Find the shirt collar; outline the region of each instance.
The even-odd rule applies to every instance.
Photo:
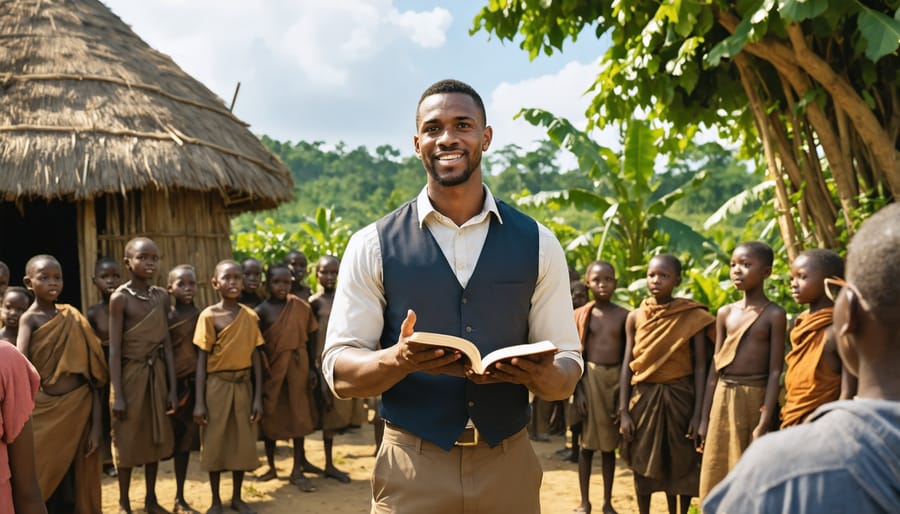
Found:
[[[444,216],[435,210],[428,197],[426,185],[420,192],[416,199],[419,225],[421,228],[429,216]],[[478,222],[486,218],[488,214],[493,214],[502,225],[503,221],[499,212],[496,201],[488,187],[483,184],[485,194],[485,198],[481,212],[472,217],[467,223],[474,220]]]

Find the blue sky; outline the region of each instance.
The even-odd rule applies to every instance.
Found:
[[[485,99],[489,122],[494,128],[494,149],[513,143],[527,147],[544,133],[513,117],[521,107],[542,107],[564,116],[581,126],[588,100],[581,94],[591,85],[603,47],[592,34],[566,45],[565,53],[530,61],[517,44],[489,38],[486,33],[468,34],[474,16],[487,1],[369,0],[322,1],[318,0],[157,0],[153,1],[103,0],[152,47],[169,55],[184,69],[229,103],[237,82],[242,82],[234,113],[252,125],[250,130],[282,140],[323,141],[332,146],[343,140],[349,147],[389,144],[411,155],[415,105],[422,90],[441,78],[457,78],[472,84]],[[610,145],[616,137],[606,134],[600,136]]]

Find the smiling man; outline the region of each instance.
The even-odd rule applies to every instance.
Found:
[[[561,246],[549,230],[494,197],[482,182],[481,158],[493,139],[481,97],[469,85],[448,79],[430,86],[420,98],[416,115],[415,149],[426,171],[427,184],[416,198],[352,236],[342,263],[323,358],[323,373],[338,397],[382,396],[382,416],[386,422],[384,439],[375,462],[372,513],[448,513],[539,512],[540,466],[524,430],[529,418],[529,391],[549,401],[568,398],[583,370],[579,342],[573,316],[566,263]],[[559,351],[503,361],[483,375],[475,375],[458,352],[423,346],[407,341],[414,330],[444,333],[471,340],[483,354],[505,346],[551,340]]]

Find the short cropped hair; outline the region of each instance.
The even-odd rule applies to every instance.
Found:
[[[812,262],[815,268],[822,271],[825,277],[831,277],[844,278],[844,262],[838,254],[831,250],[818,248],[803,251],[800,255],[806,257],[808,261]]]
[[[45,254],[40,254],[32,257],[27,261],[25,269],[26,275],[30,275],[38,262],[45,260],[55,264],[61,270],[62,268],[60,262],[56,258],[51,255]]]
[[[95,275],[100,269],[100,268],[106,265],[115,265],[118,269],[119,263],[115,260],[108,256],[101,256],[96,262],[94,270]]]
[[[229,265],[233,265],[237,267],[242,270],[240,264],[236,261],[232,259],[224,259],[217,263],[214,271],[214,275],[217,275],[222,267]]]
[[[774,262],[774,253],[771,247],[766,243],[759,241],[748,241],[740,244],[737,248],[746,248],[750,254],[761,259],[764,265],[771,267]]]
[[[418,115],[418,107],[427,97],[438,94],[460,93],[468,96],[472,98],[478,108],[485,126],[487,123],[485,106],[481,97],[473,87],[461,81],[453,79],[444,79],[433,84],[423,92],[417,105],[416,113],[416,121],[417,127],[419,122]]]
[[[900,327],[900,317],[896,316],[897,307],[900,302],[900,278],[897,273],[900,269],[900,204],[894,203],[883,208],[863,222],[859,230],[853,237],[849,245],[847,259],[848,280],[857,287],[861,296],[870,304],[874,314],[888,327]]]
[[[663,261],[667,264],[673,267],[677,275],[681,277],[682,269],[682,263],[678,258],[671,254],[659,254],[652,257],[651,260],[655,259],[659,259]]]
[[[288,265],[282,262],[275,262],[268,266],[265,272],[266,277],[267,281],[271,282],[271,277],[274,271],[281,269],[286,270],[292,277],[293,275],[291,269]]]
[[[26,299],[29,305],[33,302],[33,297],[32,293],[23,287],[17,286],[10,286],[3,295],[2,299],[4,299],[11,294],[20,294],[26,297]]]
[[[615,269],[613,265],[609,262],[604,260],[595,260],[588,264],[585,269],[585,279],[592,268],[596,267],[608,267],[615,275]]]
[[[127,242],[125,248],[124,252],[126,258],[134,256],[134,247],[139,243],[148,242],[158,248],[156,242],[149,238],[140,236],[133,238]]]
[[[167,283],[169,286],[173,285],[175,281],[177,276],[182,272],[189,272],[193,274],[196,281],[197,275],[194,266],[187,264],[179,264],[171,269],[167,277]]]
[[[317,271],[327,264],[332,262],[339,265],[340,263],[339,259],[335,256],[326,254],[319,257],[316,264],[316,271]]]
[[[10,271],[8,265],[2,261],[0,261],[0,272],[5,272],[9,277],[10,275]]]

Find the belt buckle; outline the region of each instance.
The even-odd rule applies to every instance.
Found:
[[[477,446],[479,442],[479,437],[478,430],[474,427],[467,427],[462,433],[459,437],[454,443],[455,446],[466,447]]]

